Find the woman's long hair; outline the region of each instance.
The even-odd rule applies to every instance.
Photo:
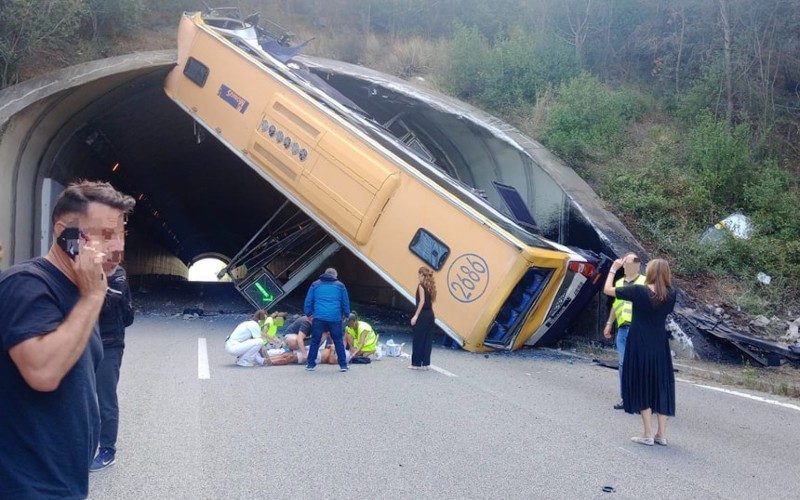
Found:
[[[654,259],[649,262],[646,268],[646,284],[653,285],[652,297],[654,302],[660,304],[665,302],[667,298],[672,279],[670,267],[667,261],[662,259]]]
[[[433,276],[433,271],[429,268],[424,266],[420,267],[418,272],[423,276],[422,285],[428,297],[430,297],[430,301],[431,303],[435,302],[437,293],[436,288]]]

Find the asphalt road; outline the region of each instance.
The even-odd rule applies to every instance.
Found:
[[[457,498],[715,498],[798,498],[800,482],[800,402],[760,395],[794,407],[770,404],[679,381],[677,390],[678,416],[670,420],[669,447],[644,447],[628,440],[641,431],[639,418],[610,408],[617,399],[617,372],[581,360],[540,351],[523,355],[484,355],[434,348],[432,360],[443,372],[406,370],[407,358],[388,358],[341,373],[329,364],[309,373],[298,366],[241,368],[223,351],[223,341],[239,318],[224,317],[194,320],[138,316],[129,331],[120,384],[121,423],[116,465],[91,476],[90,498],[407,498],[416,497]],[[210,379],[198,379],[198,338],[206,338]],[[603,493],[603,486],[613,486],[614,493]]]

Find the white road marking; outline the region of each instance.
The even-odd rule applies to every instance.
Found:
[[[783,407],[795,410],[800,412],[800,406],[775,400],[769,399],[759,396],[737,391],[722,388],[695,383],[685,379],[676,378],[676,380],[702,388],[716,391],[749,399],[756,401]]]
[[[430,369],[449,377],[457,377],[457,375],[453,374],[453,373],[446,370],[435,365],[431,364]],[[402,351],[401,356],[404,358],[409,358],[412,357],[408,354]]]
[[[210,379],[210,372],[208,359],[206,339],[204,338],[198,338],[198,379]]]

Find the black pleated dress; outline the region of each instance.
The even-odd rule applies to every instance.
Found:
[[[664,303],[654,304],[651,299],[651,291],[644,285],[629,285],[615,289],[617,298],[633,302],[633,315],[626,346],[623,364],[625,368],[622,375],[622,390],[624,409],[627,413],[639,413],[649,407],[654,413],[670,416],[675,416],[675,383],[672,360],[666,328],[666,317],[674,308],[676,297],[675,289],[670,289]]]
[[[419,367],[429,366],[432,347],[435,319],[429,294],[426,291],[425,300],[416,322],[412,329],[413,333],[412,356],[412,365]],[[417,287],[416,298],[416,306],[418,306],[420,301],[420,296],[419,289],[421,285]]]

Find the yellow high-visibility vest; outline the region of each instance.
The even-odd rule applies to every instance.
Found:
[[[616,324],[619,327],[628,324],[632,321],[632,302],[615,298],[612,304],[612,309],[614,312]],[[634,281],[627,283],[628,285],[632,284],[645,285],[645,276],[640,274]],[[615,288],[621,287],[627,285],[623,276],[615,282]]]
[[[283,318],[280,317],[276,318],[268,317],[259,323],[261,330],[267,337],[270,340],[275,338],[277,334],[278,328],[283,325]]]
[[[378,336],[369,324],[363,321],[358,321],[357,326],[355,329],[349,326],[345,327],[345,332],[353,337],[354,345],[362,345],[361,350],[366,353],[373,352],[376,350],[378,342]],[[362,336],[363,338],[363,346],[362,343]]]

